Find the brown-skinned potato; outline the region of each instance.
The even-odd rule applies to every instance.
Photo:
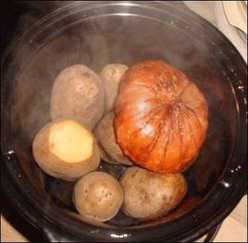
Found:
[[[118,181],[114,177],[104,172],[96,171],[88,174],[82,177],[74,186],[73,199],[74,204],[80,215],[87,221],[105,222],[111,219],[118,213],[121,206],[123,202],[123,192],[121,187]]]
[[[186,194],[187,190],[187,183],[184,177],[181,173],[171,174],[164,174],[152,172],[142,168],[135,166],[128,168],[120,179],[120,183],[123,189],[124,193],[124,200],[123,204],[122,211],[129,216],[143,220],[147,220],[156,218],[161,216],[165,214],[174,208],[179,204]]]
[[[113,164],[118,164],[131,165],[133,164],[131,160],[123,154],[123,153],[119,146],[116,142],[115,137],[113,124],[114,120],[114,114],[115,113],[111,112],[107,114],[100,120],[94,131],[94,134],[98,142],[101,154],[101,158],[106,162]]]
[[[75,64],[61,71],[56,78],[53,85],[51,94],[50,109],[51,120],[62,119],[75,119],[81,121],[88,129],[93,129],[97,123],[101,118],[103,114],[104,108],[104,91],[102,81],[99,75],[94,71],[88,67],[84,65],[80,64]]]
[[[125,72],[128,68],[126,65],[117,63],[113,63],[109,64],[104,67],[103,68],[100,73],[100,77],[102,78],[105,96],[104,107],[104,114],[111,112],[109,111],[113,111],[116,97],[118,92],[119,85],[121,78]]]

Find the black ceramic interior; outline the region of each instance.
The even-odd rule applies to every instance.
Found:
[[[174,4],[170,2],[143,2],[74,2],[51,13],[37,22],[9,47],[2,61],[1,100],[1,139],[3,182],[3,189],[24,217],[41,230],[50,241],[54,238],[87,241],[182,241],[193,240],[202,235],[222,221],[236,205],[247,188],[246,179],[247,175],[246,160],[247,162],[246,88],[247,70],[244,62],[232,44],[213,26],[188,10],[181,4]],[[71,200],[72,189],[74,183],[52,178],[41,171],[33,159],[31,145],[35,134],[49,119],[49,104],[52,85],[55,78],[61,70],[73,64],[82,63],[99,72],[108,63],[122,63],[129,66],[138,61],[158,58],[165,60],[184,72],[199,88],[205,96],[209,107],[209,126],[207,136],[196,161],[185,173],[189,186],[188,194],[180,205],[162,218],[153,221],[143,222],[128,217],[120,212],[114,219],[103,224],[93,225],[82,222],[78,216]],[[118,178],[126,168],[107,164],[102,161],[100,169],[111,173]]]

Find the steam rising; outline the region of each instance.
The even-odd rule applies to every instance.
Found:
[[[18,34],[27,30],[38,19],[54,9],[69,4],[76,7],[72,16],[70,10],[63,12],[64,16],[59,16],[58,21],[49,26],[49,21],[44,21],[41,25],[37,24],[22,43],[16,62],[19,72],[12,70],[15,84],[13,91],[11,110],[11,120],[15,141],[25,141],[22,146],[29,146],[34,135],[50,118],[49,114],[51,89],[55,78],[63,69],[73,64],[81,63],[88,66],[99,73],[104,66],[110,63],[121,63],[129,66],[134,63],[146,59],[161,58],[183,71],[195,83],[205,96],[209,106],[209,118],[210,124],[206,142],[199,157],[198,162],[192,170],[194,174],[192,181],[196,184],[193,194],[206,189],[213,184],[226,163],[226,151],[232,151],[236,130],[236,112],[230,82],[230,78],[228,58],[223,51],[224,42],[223,36],[217,33],[206,23],[194,15],[190,16],[181,12],[182,16],[177,16],[166,2],[155,15],[149,7],[153,3],[147,3],[147,8],[132,8],[126,5],[117,11],[118,7],[93,7],[83,10],[83,6],[90,6],[90,2],[80,3],[58,1],[46,2],[23,2],[30,7],[30,13],[22,16],[19,23]],[[133,12],[128,15],[107,15],[108,11],[114,11],[124,13]],[[146,17],[149,10],[152,16]],[[192,176],[190,171],[188,177]]]

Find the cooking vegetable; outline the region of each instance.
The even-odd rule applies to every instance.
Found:
[[[100,161],[100,156],[98,148],[94,138],[91,132],[83,126],[83,124],[75,120],[69,120],[59,120],[48,123],[38,131],[34,138],[32,146],[33,155],[35,160],[41,169],[48,174],[55,177],[67,180],[74,180],[98,168]]]
[[[123,192],[121,187],[118,181],[113,177],[107,173],[103,172],[96,171],[88,174],[82,177],[76,184],[74,188],[73,199],[74,204],[80,215],[82,215],[86,220],[102,222],[109,220],[115,216],[118,212],[123,202]]]
[[[135,163],[152,171],[164,173],[180,172],[185,170],[192,164],[198,153],[205,139],[208,123],[208,108],[207,103],[203,95],[194,83],[188,80],[182,72],[161,60],[149,60],[135,64],[126,71],[121,80],[119,91],[116,102],[116,113],[114,127],[116,134],[116,140],[126,156],[130,157]]]
[[[71,119],[76,119],[82,122],[88,129],[93,129],[102,116],[104,109],[104,91],[101,78],[96,74],[93,70],[86,66],[81,64],[77,64],[69,67],[63,70],[56,78],[53,85],[51,96],[50,108],[51,118],[53,120],[64,118]]]
[[[96,127],[94,131],[95,136],[98,142],[101,153],[101,158],[105,161],[109,163],[116,164],[132,165],[133,164],[130,160],[130,159],[123,155],[123,153],[119,146],[116,142],[115,137],[113,124],[114,122],[114,113],[110,112],[102,118]]]
[[[182,200],[186,194],[187,190],[187,183],[184,177],[181,173],[169,174],[164,174],[151,172],[145,169],[134,166],[128,168],[125,172],[120,180],[120,182],[124,192],[124,200],[122,208],[123,212],[129,216],[143,220],[152,219],[159,217],[176,207]]]
[[[102,70],[100,74],[100,75],[102,79],[104,88],[105,96],[105,109],[104,107],[105,114],[108,113],[113,110],[114,106],[114,104],[118,91],[119,84],[120,80],[124,73],[128,68],[126,65],[116,63],[112,63],[105,66]]]

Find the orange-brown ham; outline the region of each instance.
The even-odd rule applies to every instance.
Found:
[[[155,172],[168,173],[185,171],[192,164],[198,153],[205,138],[208,125],[208,108],[207,103],[203,95],[193,82],[189,81],[185,75],[179,70],[161,60],[148,60],[132,65],[126,72],[122,78],[116,103],[116,113],[114,125],[117,142],[122,149],[125,155],[129,157],[137,164],[145,168]]]

